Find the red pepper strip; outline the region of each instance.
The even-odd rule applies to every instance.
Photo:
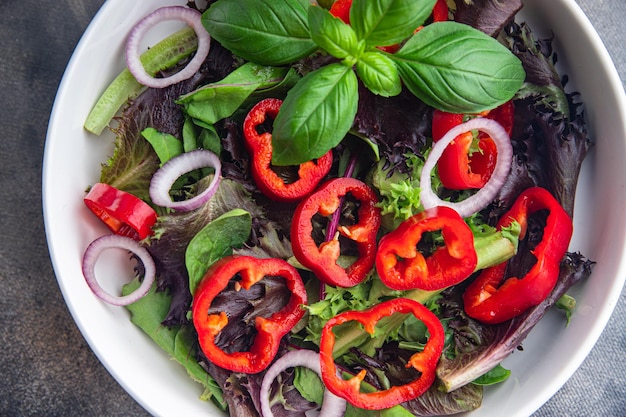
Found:
[[[376,268],[381,281],[387,286],[393,289],[400,290],[420,289],[428,291],[440,290],[463,281],[473,273],[477,264],[477,255],[474,246],[474,237],[469,227],[454,209],[446,207],[435,207],[415,215],[401,223],[398,228],[384,236],[380,240],[376,258]],[[424,232],[430,232],[441,230],[445,245],[426,258],[418,251],[416,247]]]
[[[439,176],[444,187],[457,190],[464,189],[475,189],[483,187],[490,177],[495,167],[497,159],[497,149],[493,140],[483,133],[479,135],[478,145],[480,152],[469,153],[473,140],[472,132],[468,132],[455,138],[453,142],[446,148],[438,162],[437,168]],[[433,140],[438,141],[452,128],[463,123],[465,115],[448,113],[437,110],[433,112],[432,132]],[[510,101],[483,115],[500,123],[510,136],[512,131],[514,112],[513,102]]]
[[[380,210],[376,205],[378,201],[377,197],[373,190],[364,183],[354,178],[341,177],[333,179],[327,182],[298,205],[293,216],[291,232],[292,246],[295,257],[304,266],[312,270],[321,281],[327,284],[345,287],[351,287],[361,282],[374,265],[377,245],[376,240],[376,235],[381,222],[381,215]],[[311,221],[314,215],[330,216],[336,211],[341,209],[341,198],[349,193],[360,203],[357,214],[357,224],[338,227],[337,233],[355,242],[359,253],[358,259],[345,269],[337,264],[341,249],[337,234],[332,240],[321,243],[318,247],[312,236],[313,226]]]
[[[331,150],[316,161],[308,161],[298,166],[298,179],[294,182],[288,184],[271,168],[272,152],[272,136],[270,132],[260,133],[257,129],[269,118],[274,119],[279,111],[282,101],[278,99],[269,98],[258,102],[250,111],[244,120],[243,129],[246,147],[250,153],[252,160],[251,171],[256,184],[263,194],[272,200],[288,202],[299,200],[314,190],[322,179],[327,175],[331,168],[333,159]]]
[[[276,356],[282,337],[287,334],[304,315],[303,305],[307,303],[306,290],[297,270],[282,259],[272,258],[260,259],[247,256],[228,256],[215,263],[207,272],[196,290],[192,308],[193,322],[198,334],[200,347],[209,360],[218,366],[232,371],[253,374],[264,370]],[[226,353],[216,345],[215,338],[228,323],[227,313],[223,312],[208,314],[211,304],[217,295],[222,292],[236,274],[242,278],[239,284],[246,291],[266,276],[284,277],[288,289],[292,293],[288,303],[280,310],[269,317],[256,317],[255,326],[257,333],[249,351]]]
[[[157,219],[157,214],[149,205],[137,197],[129,193],[123,191],[104,183],[96,183],[84,198],[84,202],[88,208],[106,224],[113,233],[139,240],[143,239],[152,234],[151,228],[155,223]]]
[[[352,4],[352,0],[336,0],[332,5],[329,10],[332,15],[341,19],[345,24],[350,24],[350,9]]]
[[[350,9],[352,4],[352,0],[336,0],[332,5],[329,11],[332,15],[341,19],[345,24],[350,24]],[[433,22],[448,21],[448,7],[445,0],[437,0],[432,12]],[[382,51],[389,53],[396,53],[400,48],[401,44],[393,44],[395,45],[379,46]],[[420,27],[415,30],[416,32],[422,28]]]
[[[445,0],[437,0],[437,1],[434,7],[432,15],[433,17],[433,21],[436,22],[447,21],[449,12],[447,4]]]
[[[347,24],[350,24],[350,9],[352,4],[352,0],[336,0],[332,5],[329,10],[332,15],[339,18]],[[437,22],[442,21],[448,21],[448,7],[445,0],[437,0],[433,10],[433,21]]]
[[[572,220],[554,197],[544,188],[534,187],[526,190],[520,195],[507,214],[503,216],[498,225],[499,230],[517,220],[521,227],[521,239],[526,235],[528,217],[534,213],[547,208],[549,212],[541,241],[532,252],[537,261],[523,278],[511,277],[504,280],[508,262],[502,263],[483,271],[467,289],[463,296],[466,314],[488,324],[494,324],[506,321],[541,303],[550,293],[554,287],[559,275],[560,263],[567,250],[573,231]]]
[[[325,385],[332,393],[347,400],[351,404],[362,409],[373,410],[385,409],[416,398],[424,393],[434,382],[436,375],[436,368],[444,347],[445,335],[444,330],[437,316],[417,301],[405,298],[398,298],[378,304],[366,311],[350,311],[342,313],[330,319],[323,328],[320,341],[320,361],[322,378]],[[406,367],[413,367],[422,374],[413,381],[401,386],[394,386],[385,390],[367,393],[359,391],[361,383],[367,371],[363,370],[355,376],[346,381],[337,374],[337,368],[333,358],[333,350],[335,343],[334,327],[350,321],[359,321],[368,333],[375,334],[375,324],[382,318],[396,313],[412,314],[427,326],[429,338],[422,352],[418,352],[412,355]]]

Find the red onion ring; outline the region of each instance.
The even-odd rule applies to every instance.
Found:
[[[147,294],[151,287],[155,279],[155,265],[153,260],[146,248],[140,246],[138,242],[131,238],[118,235],[104,235],[92,242],[87,248],[83,256],[82,267],[83,274],[88,285],[97,297],[110,304],[117,306],[124,306],[135,302]],[[95,276],[95,266],[98,258],[103,251],[112,248],[126,249],[138,257],[143,264],[144,270],[144,276],[141,285],[133,292],[124,296],[114,296],[103,289],[98,282]]]
[[[159,8],[139,21],[133,28],[129,34],[126,47],[126,61],[128,69],[139,83],[149,87],[158,88],[163,88],[189,78],[197,72],[208,55],[210,47],[210,36],[201,23],[201,14],[196,10],[181,6],[172,6]],[[191,27],[195,32],[198,38],[198,45],[196,53],[187,66],[177,73],[165,78],[156,78],[147,73],[140,59],[140,42],[149,29],[159,23],[173,20],[182,21]]]
[[[149,189],[149,194],[153,203],[157,205],[182,211],[190,211],[201,206],[213,196],[219,184],[221,177],[221,163],[218,156],[210,151],[200,149],[181,154],[167,161],[152,177]],[[169,192],[173,184],[180,176],[193,170],[207,167],[212,167],[215,171],[213,179],[206,189],[192,198],[182,201],[173,201],[170,197]]]
[[[477,117],[451,129],[435,144],[426,160],[421,174],[420,183],[421,191],[420,195],[421,201],[425,209],[440,206],[445,206],[455,209],[463,218],[468,217],[486,207],[495,197],[503,185],[510,171],[513,153],[510,137],[499,123],[492,119]],[[457,136],[473,130],[479,130],[488,134],[493,140],[497,149],[497,160],[493,173],[485,185],[473,195],[462,201],[455,203],[442,200],[432,191],[431,174],[444,150]]]
[[[264,376],[260,390],[261,412],[263,417],[273,417],[269,400],[271,384],[278,375],[287,369],[300,366],[309,368],[321,376],[320,358],[318,353],[310,350],[303,349],[290,351],[283,355],[274,362],[266,372]],[[322,406],[318,417],[342,417],[346,408],[346,400],[325,389]]]

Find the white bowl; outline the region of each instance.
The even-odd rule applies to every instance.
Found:
[[[109,132],[98,137],[86,133],[81,126],[100,93],[124,65],[123,54],[125,34],[138,19],[159,6],[176,4],[185,5],[185,0],[155,0],[148,2],[108,0],[86,31],[76,49],[63,77],[51,116],[45,150],[43,181],[46,232],[56,276],[70,311],[88,343],[101,361],[122,386],[150,413],[161,416],[221,415],[216,408],[200,400],[201,386],[190,380],[183,369],[130,322],[127,311],[98,301],[87,286],[81,272],[81,260],[84,249],[93,239],[108,232],[83,205],[84,189],[98,180],[101,163],[111,154],[113,137]],[[592,137],[597,143],[586,160],[580,180],[575,211],[575,233],[570,249],[580,251],[598,263],[587,283],[578,284],[574,292],[579,306],[568,328],[559,315],[549,313],[533,331],[524,343],[524,351],[514,353],[503,365],[514,372],[506,383],[486,390],[482,408],[472,413],[471,417],[500,416],[505,411],[508,416],[527,416],[536,410],[558,390],[580,365],[595,343],[615,307],[626,276],[626,115],[626,106],[621,82],[600,39],[574,0],[527,0],[524,15],[536,32],[548,35],[554,31],[561,65],[572,81],[570,87],[582,92]],[[111,275],[121,268],[114,261],[108,268]]]

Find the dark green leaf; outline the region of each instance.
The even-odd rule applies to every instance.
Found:
[[[506,369],[499,364],[496,367],[479,377],[473,381],[474,384],[479,385],[486,386],[496,384],[505,381],[510,376],[511,372],[510,370]]]
[[[455,113],[476,113],[494,108],[512,98],[524,81],[525,73],[520,61],[506,48],[496,40],[471,27],[453,22],[441,22],[428,25],[409,39],[405,45],[395,54],[389,56],[397,65],[402,79],[409,90],[428,105],[444,111]]]
[[[218,134],[216,130],[213,126],[210,126],[201,130],[198,139],[199,147],[203,149],[209,150],[216,154],[216,155],[220,155],[222,148],[221,143],[221,139]]]
[[[378,1],[364,0],[354,0],[351,8],[350,17],[351,24],[357,34],[358,40],[365,40],[368,46],[386,46],[398,43],[409,37],[418,27],[422,25],[432,12],[436,0],[382,0]]]
[[[284,68],[268,67],[250,63],[246,63],[235,70],[222,80],[205,86],[193,92],[180,97],[177,103],[183,106],[184,111],[190,116],[211,125],[224,118],[232,115],[246,100],[250,95],[258,89],[267,89],[283,82],[286,77],[292,78],[294,69]]]
[[[343,59],[350,56],[355,57],[359,55],[359,43],[354,30],[340,19],[331,15],[329,11],[318,6],[311,5],[309,8],[308,20],[311,33],[311,37],[315,43],[331,55],[339,59]]]
[[[356,65],[356,69],[359,76],[366,87],[375,94],[387,97],[398,95],[401,92],[402,86],[398,71],[393,61],[383,54],[379,52],[366,52],[360,56]]]
[[[172,158],[183,153],[183,142],[174,136],[169,134],[160,132],[153,128],[146,128],[141,133],[144,138],[150,143],[158,156],[161,164],[163,164]]]
[[[307,0],[219,0],[210,6],[208,10],[202,15],[202,23],[211,36],[236,55],[253,62],[264,65],[280,65],[292,63],[314,52],[317,48],[316,44],[311,40],[307,24],[307,11],[309,3]]]
[[[306,75],[287,95],[274,122],[273,133],[273,163],[277,165],[296,165],[320,157],[339,143],[350,129],[357,111],[358,97],[358,84],[356,75],[352,69],[336,62]]]
[[[198,127],[194,123],[192,117],[186,117],[183,126],[182,134],[183,138],[183,148],[186,153],[192,150],[198,149],[199,145],[198,142]]]
[[[183,144],[185,152],[188,152],[197,149],[205,149],[211,151],[217,155],[221,155],[222,147],[221,140],[214,126],[186,116],[183,128]]]
[[[250,234],[252,225],[252,219],[250,213],[241,209],[233,209],[214,220],[206,226],[190,241],[185,253],[185,262],[189,277],[189,285],[191,293],[193,294],[197,285],[201,281],[209,267],[216,261],[232,253],[232,249],[236,247],[240,247],[248,238]]]

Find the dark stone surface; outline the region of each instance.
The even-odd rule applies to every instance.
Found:
[[[41,180],[43,149],[49,115],[58,85],[71,54],[83,31],[103,1],[57,0],[53,2],[0,0],[0,91],[2,95],[0,110],[0,217],[2,236],[0,240],[0,336],[2,351],[0,358],[0,415],[5,416],[119,416],[147,414],[119,385],[96,358],[75,325],[64,302],[50,263],[44,231],[41,202]],[[626,366],[623,358],[626,351],[626,299],[623,293],[611,321],[590,355],[572,378],[535,416],[604,416],[623,415],[626,408]],[[618,67],[622,80],[626,80],[626,36],[622,28],[626,15],[626,3],[622,0],[578,0],[599,31]]]

